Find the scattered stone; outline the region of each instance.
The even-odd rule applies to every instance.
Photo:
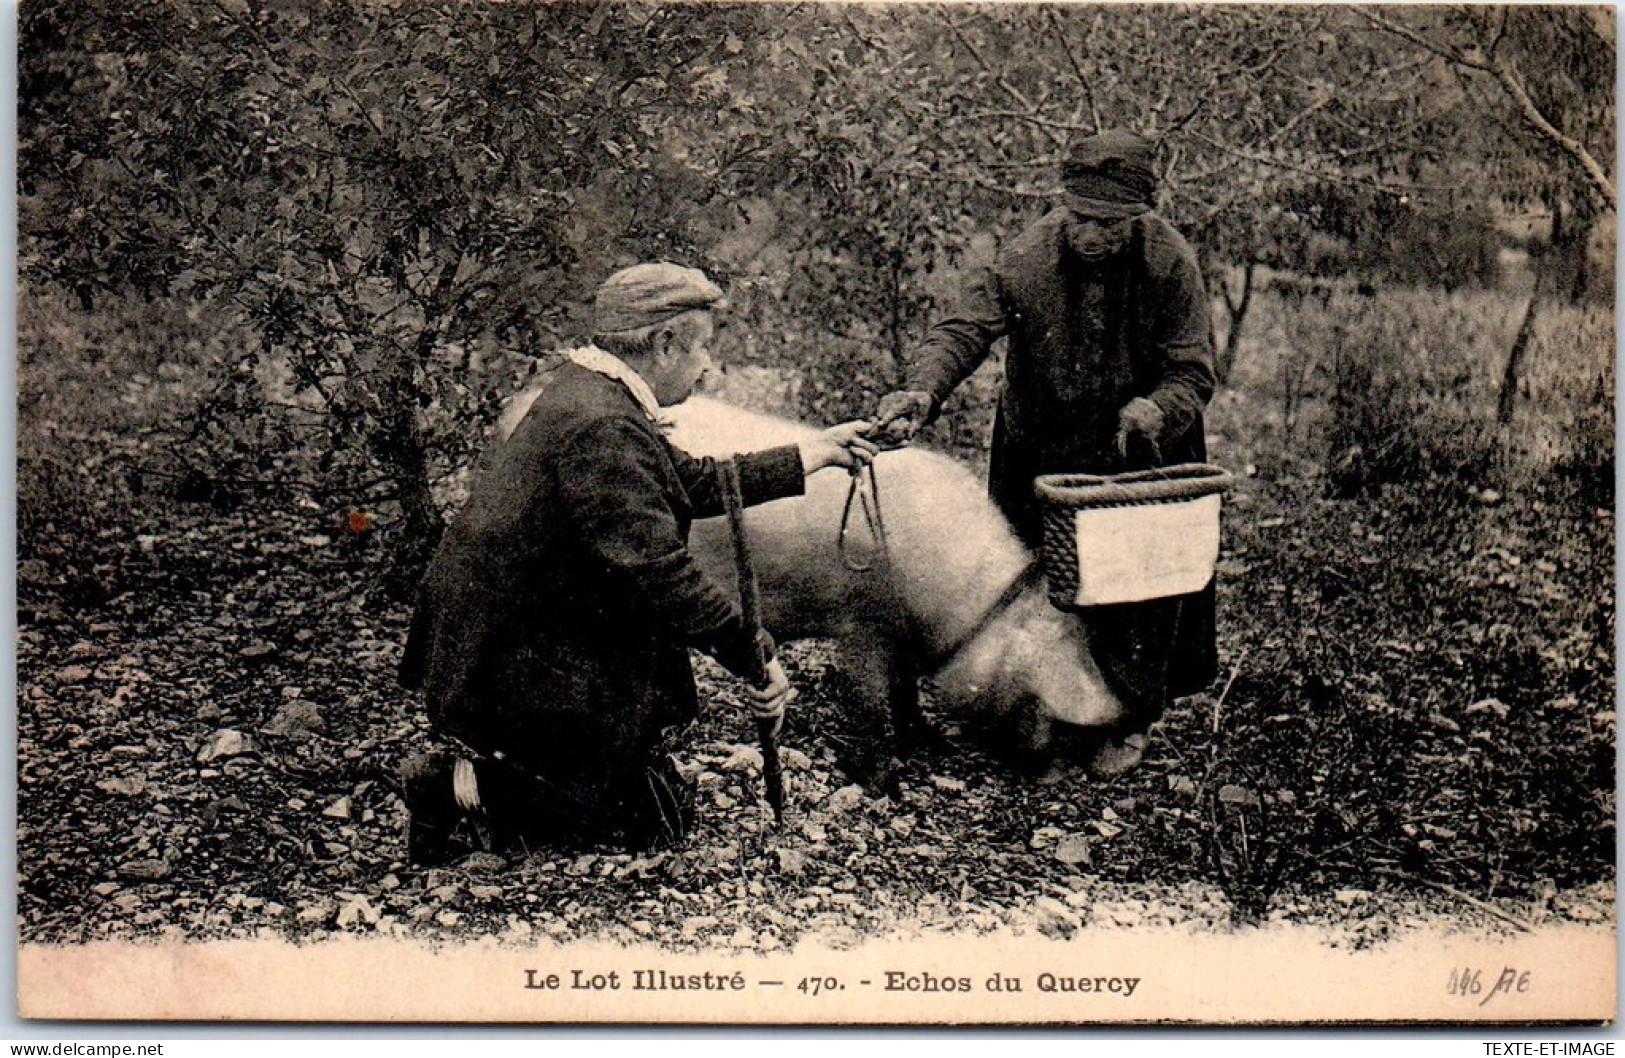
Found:
[[[339,910],[336,919],[336,925],[340,928],[348,928],[358,922],[363,922],[369,925],[376,925],[380,919],[380,912],[364,896],[350,896]]]
[[[200,750],[196,758],[199,763],[204,763],[239,756],[253,752],[254,748],[250,739],[239,731],[232,729],[222,729],[215,732]]]
[[[89,680],[92,675],[92,670],[86,666],[73,665],[62,668],[56,675],[61,682],[71,684],[82,683]]]
[[[92,890],[97,896],[108,897],[121,890],[122,886],[116,882],[105,882],[94,886]]]
[[[966,790],[966,782],[955,778],[932,774],[929,781],[938,789],[949,792],[962,792]]]
[[[763,763],[760,751],[754,747],[746,746],[737,746],[729,758],[718,767],[722,772],[760,771]]]
[[[323,809],[321,814],[325,817],[346,820],[352,817],[352,802],[350,797],[345,796],[339,798]]]
[[[280,708],[274,717],[260,729],[265,734],[297,741],[308,741],[316,733],[325,729],[325,722],[319,706],[307,701],[291,701]]]
[[[681,931],[684,937],[692,938],[703,932],[714,929],[720,924],[720,920],[713,916],[692,916],[684,920],[681,927]]]
[[[837,790],[829,796],[826,806],[828,811],[834,814],[839,814],[849,812],[861,806],[866,801],[867,796],[863,788],[858,785],[848,785]]]
[[[144,880],[157,880],[167,877],[171,872],[171,867],[167,861],[156,859],[144,859],[123,864],[119,869],[120,873],[128,878]]]
[[[239,656],[247,663],[263,663],[269,661],[278,651],[278,647],[273,643],[263,640],[258,640],[239,650]]]
[[[97,781],[96,788],[104,792],[120,796],[138,796],[146,791],[145,783],[138,777],[123,778],[121,777]]]
[[[1069,909],[1059,901],[1049,897],[1040,897],[1034,902],[1037,915],[1037,928],[1041,934],[1056,939],[1069,939],[1082,927],[1082,922],[1078,915]]]
[[[788,747],[781,747],[780,753],[783,766],[787,770],[808,771],[812,769],[813,764],[811,758],[806,754],[798,750]]]
[[[487,874],[505,871],[508,866],[507,860],[501,856],[492,853],[478,852],[464,858],[458,865],[462,870],[476,874]]]
[[[1070,835],[1061,840],[1056,847],[1054,855],[1059,862],[1069,865],[1088,865],[1092,863],[1092,852],[1090,840],[1082,835]]]
[[[500,899],[504,894],[505,890],[501,886],[493,885],[474,885],[469,888],[470,895],[481,900],[493,900]]]

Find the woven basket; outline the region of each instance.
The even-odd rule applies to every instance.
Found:
[[[1177,596],[1202,590],[1212,578],[1218,555],[1221,496],[1235,482],[1232,474],[1208,464],[1184,464],[1154,470],[1111,476],[1056,474],[1037,477],[1033,487],[1044,508],[1042,557],[1052,603],[1063,608],[1099,606]]]

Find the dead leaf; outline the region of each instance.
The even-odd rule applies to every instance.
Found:
[[[1256,792],[1234,784],[1226,784],[1219,789],[1218,796],[1219,803],[1256,807],[1261,806],[1260,798]]]

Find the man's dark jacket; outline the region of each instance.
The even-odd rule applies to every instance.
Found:
[[[1052,211],[1019,235],[969,287],[947,317],[935,325],[912,359],[908,388],[931,393],[934,409],[985,359],[997,338],[1009,337],[991,453],[989,493],[1028,545],[1037,548],[1042,536],[1042,512],[1032,489],[1033,478],[1046,473],[1116,473],[1129,469],[1117,451],[1118,411],[1134,397],[1147,397],[1162,409],[1165,424],[1158,440],[1163,465],[1205,460],[1203,410],[1215,386],[1209,307],[1194,250],[1167,222],[1152,212],[1136,217],[1126,249],[1101,259],[1073,252],[1067,234],[1073,215],[1065,207]],[[1128,698],[1147,699],[1146,711],[1160,712],[1164,665],[1170,694],[1190,693],[1208,683],[1216,668],[1212,587],[1179,604],[1100,608],[1089,615],[1102,665]]]
[[[489,452],[465,508],[449,529],[425,577],[402,668],[403,682],[423,685],[432,721],[484,753],[498,751],[536,773],[580,792],[645,762],[662,729],[695,716],[696,692],[686,647],[705,649],[736,674],[749,672],[754,648],[733,598],[701,573],[686,546],[691,519],[724,513],[713,460],[690,458],[667,443],[624,385],[570,362],[553,369],[542,392],[509,440]],[[793,445],[741,458],[741,484],[746,504],[801,493],[804,484],[799,452]]]

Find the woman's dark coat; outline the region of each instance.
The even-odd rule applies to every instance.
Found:
[[[1046,473],[1116,473],[1130,468],[1117,451],[1118,412],[1135,396],[1152,399],[1165,415],[1159,442],[1161,464],[1203,461],[1206,453],[1202,412],[1215,386],[1209,305],[1192,247],[1165,221],[1151,212],[1136,218],[1126,251],[1099,260],[1073,253],[1066,234],[1074,216],[1064,207],[1048,214],[1017,237],[967,289],[947,317],[935,325],[912,359],[908,387],[932,394],[934,409],[987,357],[995,340],[1009,338],[991,453],[989,493],[1028,545],[1037,548],[1042,535],[1041,510],[1032,490],[1033,478]],[[1166,694],[1190,693],[1206,685],[1216,670],[1212,587],[1180,604],[1159,603],[1100,608],[1089,614],[1099,660],[1138,713],[1159,713]]]

